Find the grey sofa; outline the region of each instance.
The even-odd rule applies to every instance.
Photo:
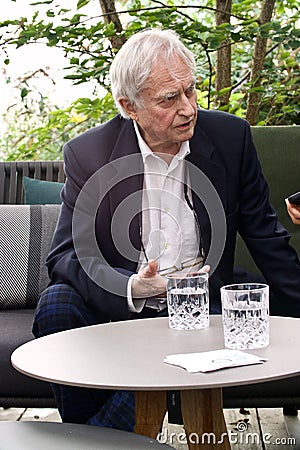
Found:
[[[36,185],[35,190],[39,195],[43,194],[43,190],[48,187],[47,181],[52,182],[64,182],[63,162],[33,162],[0,162],[0,407],[54,407],[55,403],[49,384],[20,374],[11,366],[10,357],[12,351],[20,345],[34,338],[31,332],[33,313],[41,291],[46,287],[49,281],[44,262],[49,249],[50,244],[59,213],[60,205],[54,204],[38,204],[24,205],[25,195],[23,184],[26,177],[33,180],[43,180],[43,185]]]
[[[59,205],[42,204],[42,199],[39,204],[24,205],[24,179],[42,180],[56,183],[64,181],[63,164],[61,160],[53,162],[0,162],[0,313],[0,407],[54,407],[54,401],[48,384],[22,375],[13,369],[10,363],[10,355],[16,347],[33,338],[31,327],[34,310],[39,294],[48,281],[44,263],[59,212]],[[253,134],[264,172],[270,187],[271,200],[282,222],[289,230],[292,235],[292,242],[296,249],[300,252],[300,228],[292,224],[285,210],[284,198],[294,192],[300,190],[299,170],[300,166],[300,126],[295,127],[253,127]],[[224,389],[224,407],[284,407],[286,412],[293,412],[300,408],[300,376],[273,382]],[[236,252],[236,265],[255,272],[257,269],[242,242],[238,241]],[[169,401],[171,406],[173,400],[171,395]],[[174,421],[181,420],[175,415]],[[5,240],[2,236],[11,236]]]

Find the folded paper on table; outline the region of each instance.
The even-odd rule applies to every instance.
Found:
[[[164,359],[165,363],[182,367],[191,373],[202,372],[207,372],[217,370],[224,368],[242,366],[262,363],[268,360],[264,358],[237,350],[232,350],[222,349],[213,351],[196,353],[178,354],[167,355]]]

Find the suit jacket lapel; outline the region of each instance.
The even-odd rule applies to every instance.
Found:
[[[207,255],[211,242],[211,225],[208,213],[208,209],[214,206],[209,203],[207,208],[202,199],[213,198],[215,194],[211,195],[207,191],[207,185],[211,187],[212,191],[216,191],[223,205],[223,207],[226,211],[226,194],[225,171],[224,167],[219,162],[215,160],[217,157],[214,144],[204,132],[199,124],[198,120],[193,138],[190,141],[190,146],[191,152],[186,159],[194,166],[190,172],[191,183],[193,195],[193,204],[199,220],[203,242],[204,250]],[[202,174],[212,183],[203,183],[205,191],[201,199],[201,182]]]
[[[190,141],[191,152],[187,159],[205,174],[209,179],[218,193],[219,196],[226,210],[226,193],[225,170],[221,162],[218,161],[215,146],[210,139],[201,128],[197,121],[195,132],[193,137]]]

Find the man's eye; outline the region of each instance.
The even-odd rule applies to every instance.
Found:
[[[186,94],[187,97],[191,97],[193,94],[195,90],[195,86],[194,85],[192,86],[191,87],[187,89]]]
[[[161,102],[162,105],[168,105],[172,104],[175,100],[176,97],[175,96],[171,96],[169,97],[165,97]]]

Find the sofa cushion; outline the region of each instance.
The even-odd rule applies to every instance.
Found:
[[[53,234],[60,209],[60,205],[0,205],[0,309],[27,308],[35,308],[40,294],[46,287],[49,281],[47,270],[45,266],[45,260],[48,254]]]
[[[24,204],[60,204],[61,202],[60,193],[64,183],[40,180],[31,178],[24,176],[23,178],[24,200]]]

